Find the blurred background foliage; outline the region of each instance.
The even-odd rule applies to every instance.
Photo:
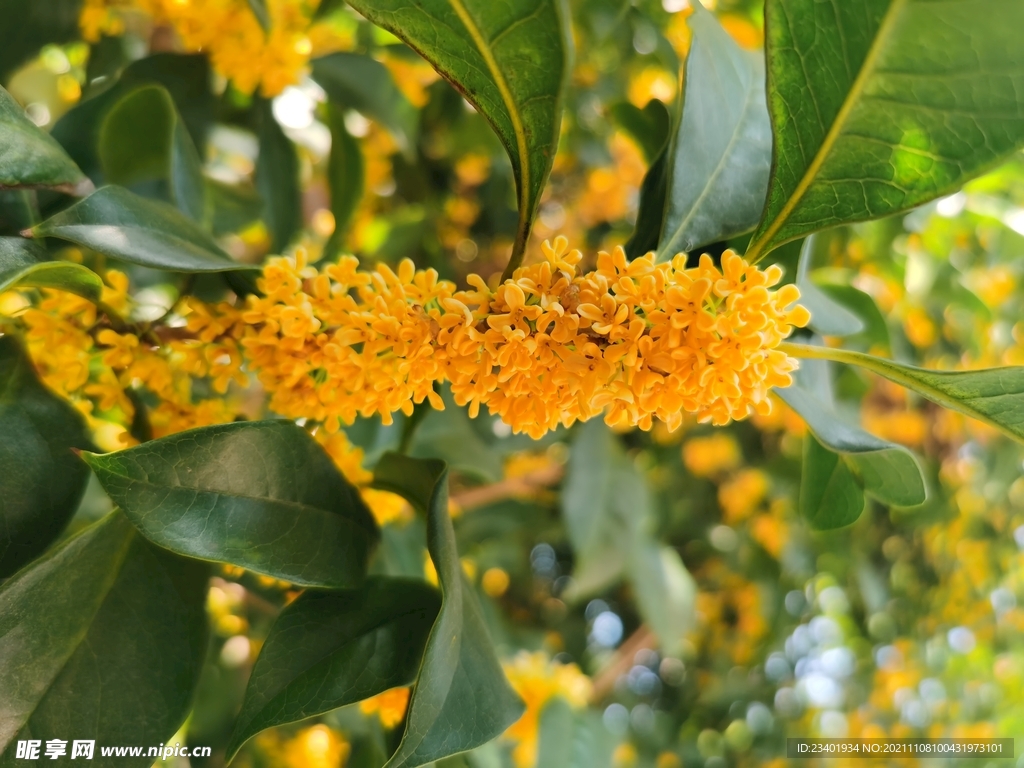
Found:
[[[837,378],[839,405],[871,432],[912,449],[921,458],[931,494],[920,508],[888,508],[871,499],[856,524],[835,532],[815,533],[796,514],[805,425],[780,402],[773,415],[719,429],[687,422],[681,430],[613,433],[597,421],[532,442],[489,417],[471,419],[459,408],[424,414],[414,433],[366,419],[347,432],[369,465],[412,433],[411,455],[442,457],[455,469],[452,509],[464,570],[480,591],[487,620],[510,679],[528,704],[527,714],[503,739],[442,764],[478,768],[783,765],[786,736],[1014,736],[1024,732],[1024,451],[1006,437],[862,371],[845,368]],[[167,88],[199,152],[210,187],[212,228],[235,259],[256,264],[269,254],[303,247],[312,260],[341,251],[392,264],[407,256],[461,283],[468,273],[500,274],[516,233],[516,204],[509,160],[486,122],[414,52],[340,3],[295,3],[286,41],[242,57],[195,54],[186,23],[140,5],[116,12],[88,0],[83,9],[61,2],[45,36],[29,10],[22,13],[24,49],[0,54],[0,78],[36,124],[53,131],[87,174],[113,167],[84,147],[91,113],[133,82],[158,81]],[[810,276],[820,289],[865,320],[846,346],[933,368],[1024,365],[1021,258],[1024,254],[1024,158],[1018,157],[957,193],[904,215],[832,231],[816,245]],[[546,239],[562,233],[587,253],[627,242],[633,231],[643,176],[665,141],[689,41],[687,0],[573,0],[571,11],[576,54],[558,151],[526,258]],[[207,606],[216,632],[195,707],[179,738],[213,748],[213,758],[192,760],[196,768],[221,765],[251,664],[280,608],[298,593],[288,585],[227,568],[211,583]],[[399,690],[291,727],[270,729],[245,746],[235,765],[301,768],[379,766],[399,730],[408,695]],[[375,571],[429,577],[421,521],[399,504],[387,511]],[[128,267],[140,310],[159,318],[187,288],[213,299],[223,290],[219,281]],[[758,0],[719,0],[712,10],[742,47],[757,50],[764,40]],[[278,133],[295,143],[299,186],[292,190],[275,174],[269,139]],[[37,215],[18,204],[22,193],[0,192],[0,230],[18,230]],[[107,512],[110,503],[94,484],[72,524],[72,532]],[[170,197],[166,179],[154,177],[120,181],[151,196]],[[261,217],[265,197],[283,200],[283,216]],[[793,280],[796,248],[778,253]],[[42,192],[35,201],[43,213],[56,202]],[[269,3],[276,20],[286,3]]]

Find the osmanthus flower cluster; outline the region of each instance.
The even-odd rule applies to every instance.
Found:
[[[517,269],[511,278],[492,289],[479,276],[470,275],[468,291],[404,260],[395,271],[383,264],[364,272],[352,256],[318,269],[306,264],[304,254],[269,261],[258,284],[264,296],[250,296],[244,306],[190,304],[189,329],[208,344],[240,345],[247,365],[271,396],[269,408],[283,416],[316,420],[331,434],[358,417],[379,415],[385,423],[425,401],[444,407],[434,385],[449,381],[454,398],[475,416],[483,406],[517,431],[538,438],[552,429],[603,414],[609,425],[649,428],[657,418],[674,430],[687,412],[716,425],[770,410],[769,389],[788,386],[797,362],[776,348],[794,329],[809,322],[809,312],[796,304],[800,291],[790,284],[773,291],[783,272],[775,265],[761,271],[727,250],[718,269],[707,254],[691,269],[683,256],[657,264],[652,253],[629,262],[621,248],[599,254],[595,271],[579,273],[580,254],[560,238],[543,245],[544,261]]]
[[[207,53],[214,69],[232,82],[239,91],[250,95],[258,86],[265,97],[277,95],[287,86],[299,82],[313,53],[325,53],[324,47],[331,48],[331,27],[322,24],[313,27],[312,17],[318,5],[315,0],[267,0],[266,6],[270,21],[269,29],[264,31],[247,0],[85,0],[80,15],[80,24],[84,39],[93,43],[103,35],[123,34],[127,18],[133,14],[143,16],[154,24],[168,26],[175,31],[184,50]]]

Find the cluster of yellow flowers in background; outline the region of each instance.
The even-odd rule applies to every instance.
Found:
[[[84,39],[94,43],[102,35],[116,35],[124,32],[126,15],[142,13],[155,24],[169,26],[175,31],[184,50],[207,53],[215,70],[230,80],[239,91],[250,94],[259,86],[264,96],[273,96],[300,79],[315,51],[321,47],[324,30],[313,24],[312,18],[320,0],[267,0],[266,5],[270,21],[269,30],[263,29],[246,0],[85,0],[80,15],[80,24]]]
[[[776,348],[795,326],[806,325],[810,313],[794,305],[800,293],[792,284],[771,291],[782,275],[777,265],[762,271],[727,251],[720,271],[706,255],[698,267],[687,268],[684,256],[659,265],[652,254],[629,262],[621,249],[599,255],[596,271],[577,273],[582,255],[559,238],[543,245],[544,261],[521,268],[492,291],[479,276],[469,275],[470,290],[460,291],[432,270],[418,270],[406,259],[395,272],[381,263],[372,273],[358,270],[358,260],[350,256],[320,269],[306,265],[304,254],[269,260],[258,283],[265,296],[251,296],[242,308],[226,304],[209,307],[190,301],[189,329],[207,344],[240,345],[246,362],[271,397],[269,408],[285,417],[315,419],[331,434],[357,417],[378,415],[388,424],[394,412],[412,413],[413,405],[427,400],[436,408],[444,407],[434,385],[449,381],[456,401],[475,415],[483,405],[517,431],[538,438],[550,430],[604,413],[608,424],[651,427],[655,417],[675,429],[687,412],[718,425],[770,410],[769,388],[789,385],[797,362]]]

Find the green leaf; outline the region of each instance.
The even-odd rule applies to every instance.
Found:
[[[131,91],[111,107],[101,126],[98,150],[104,174],[108,182],[127,186],[156,179],[168,182],[171,198],[178,208],[196,221],[203,221],[205,212],[205,185],[200,157],[168,91],[160,85],[146,85]]]
[[[820,446],[805,455],[805,472],[801,487],[822,483],[823,472],[837,473],[836,483],[846,482],[841,469],[824,460],[820,453],[827,450],[839,454],[844,466],[855,479],[855,484],[885,503],[900,506],[913,506],[923,503],[927,497],[926,486],[919,466],[912,453],[903,446],[881,439],[845,422],[837,413],[832,398],[830,373],[825,362],[814,360],[802,361],[793,386],[775,392],[792,408],[803,417]],[[816,474],[808,474],[808,455],[815,463],[811,467]],[[815,520],[819,517],[816,511],[809,519]],[[832,505],[831,499],[825,498],[826,505]]]
[[[7,235],[13,235],[33,226],[39,221],[39,212],[36,192],[32,190],[20,189],[4,190],[0,188],[0,234]]]
[[[793,344],[788,347],[799,356],[826,359],[862,367],[916,392],[938,404],[978,420],[1019,441],[1024,443],[1024,367],[1018,366],[983,369],[971,371],[936,371],[923,369],[854,351]]]
[[[263,217],[271,237],[271,249],[273,253],[282,253],[302,226],[301,192],[298,159],[295,147],[274,118],[270,100],[260,99],[257,106],[259,153],[256,164],[255,179],[256,187],[264,201]]]
[[[379,533],[357,490],[349,485],[314,438],[292,422],[279,420],[235,423],[190,430],[109,455],[83,454],[111,498],[146,538],[167,549],[198,559],[228,563],[300,585],[345,588],[360,584]]]
[[[447,469],[443,462],[417,460],[389,452],[376,468],[374,485],[403,495],[410,503],[427,512],[428,550],[437,570],[442,596],[441,609],[428,639],[421,669],[412,695],[402,739],[386,768],[412,768],[480,746],[501,734],[523,714],[523,704],[512,690],[497,659],[473,589],[465,580],[456,548],[454,532],[448,513]]]
[[[646,484],[612,432],[599,418],[580,425],[573,442],[561,496],[562,512],[568,535],[576,557],[572,598],[578,599],[600,591],[618,580],[624,572],[629,561],[636,528],[651,506]]]
[[[497,451],[486,443],[475,430],[465,407],[457,405],[447,386],[441,394],[446,408],[442,411],[427,408],[423,411],[422,422],[416,426],[409,444],[408,455],[417,458],[435,458],[443,460],[452,469],[484,482],[497,482],[503,475],[503,461]]]
[[[573,749],[574,714],[570,705],[563,697],[555,695],[543,705],[539,713],[537,759],[535,768],[566,768],[571,764]]]
[[[418,132],[419,115],[416,109],[400,91],[387,67],[369,55],[343,52],[339,52],[316,59],[313,63],[313,77],[327,94],[331,102],[340,107],[353,109],[378,122],[390,131],[403,151],[410,154],[414,149]]]
[[[60,238],[97,251],[113,258],[152,268],[184,272],[220,272],[252,269],[252,267],[232,261],[199,225],[168,204],[140,197],[121,187],[109,186],[98,190],[87,198],[60,212],[30,230],[31,236]]]
[[[89,475],[88,469],[73,455],[72,449],[91,449],[92,445],[83,417],[76,409],[48,389],[38,380],[32,363],[13,336],[0,336],[0,578],[8,576],[43,551],[63,530],[82,498]]]
[[[328,165],[328,178],[331,196],[331,211],[334,217],[335,226],[332,235],[324,247],[324,258],[333,259],[342,249],[349,226],[363,196],[365,180],[365,163],[359,143],[347,130],[341,109],[332,104],[328,104],[328,123],[331,134],[331,152]]]
[[[634,538],[629,565],[629,573],[639,613],[658,639],[661,648],[667,656],[680,656],[685,635],[695,627],[696,584],[674,547],[660,545],[651,534],[643,533]]]
[[[769,0],[765,7],[769,102],[775,139],[772,175],[765,213],[746,254],[754,260],[786,241],[841,223],[884,217],[953,191],[970,178],[991,167],[1024,143],[1024,70],[1020,65],[1019,31],[1024,25],[1024,5],[1016,0],[962,0],[958,2],[930,2],[926,0],[877,0],[826,3],[813,0]]]
[[[103,174],[98,151],[102,125],[108,111],[124,96],[141,85],[158,84],[167,89],[201,157],[204,153],[207,133],[213,122],[218,104],[217,98],[210,90],[211,69],[205,53],[195,54],[155,53],[133,62],[124,68],[113,85],[92,97],[92,88],[87,90],[85,99],[74,106],[56,122],[51,133],[83,171],[98,185],[103,184]]]
[[[670,114],[664,103],[657,99],[651,99],[642,110],[628,101],[616,103],[609,108],[610,117],[633,138],[640,147],[647,162],[651,165],[661,153],[669,139],[672,119]]]
[[[218,237],[230,233],[237,232],[260,219],[263,209],[263,202],[255,188],[247,185],[231,185],[212,179],[207,179],[206,190],[210,200],[212,233]]]
[[[668,167],[669,145],[667,141],[648,169],[641,184],[636,222],[633,233],[624,246],[627,257],[632,260],[657,249],[660,233],[664,225],[669,171]]]
[[[438,613],[440,599],[437,591],[422,581],[401,579],[371,578],[361,589],[332,594],[306,592],[284,609],[272,627],[251,674],[239,718],[226,753],[230,760],[245,741],[267,727],[293,722],[368,698],[391,688],[412,684],[416,678],[428,633]]]
[[[809,275],[809,268],[816,246],[817,236],[813,235],[806,239],[800,253],[795,282],[801,293],[800,301],[811,313],[810,326],[821,335],[848,336],[861,332],[865,327],[863,321],[853,313],[833,299],[813,282]]]
[[[247,0],[248,5],[264,32],[270,31],[271,22],[269,12],[267,7],[266,0]]]
[[[829,530],[852,524],[859,518],[864,508],[864,494],[849,466],[840,455],[823,447],[812,432],[805,438],[801,485],[798,505],[802,516],[817,530]]]
[[[67,261],[49,261],[45,251],[35,242],[21,238],[0,237],[0,293],[17,288],[32,287],[58,289],[79,295],[93,302],[99,302],[103,286],[101,278],[85,266]]]
[[[519,224],[507,273],[520,264],[540,197],[551,168],[558,139],[564,91],[570,69],[572,43],[568,26],[568,13],[563,0],[510,0],[501,4],[488,0],[423,0],[415,4],[402,0],[350,0],[350,5],[369,20],[395,34],[423,56],[472,103],[491,124],[509,155],[518,192]]]
[[[0,188],[50,188],[73,195],[87,194],[93,187],[89,180],[61,147],[59,143],[29,120],[23,109],[6,90],[0,87]]]
[[[756,225],[764,204],[771,157],[771,131],[765,98],[765,77],[762,56],[740,49],[713,15],[696,2],[689,22],[693,35],[687,60],[681,118],[669,158],[670,176],[665,221],[658,248],[659,260],[671,259],[674,255],[748,231]]]
[[[157,549],[138,536],[124,516],[114,511],[0,586],[0,679],[0,766],[25,764],[14,756],[18,739],[94,739],[97,745],[91,765],[108,768],[152,765],[153,757],[102,757],[98,745],[156,745],[171,737],[185,720],[206,651],[205,599],[207,568]]]
[[[857,336],[867,346],[880,346],[885,349],[889,349],[891,345],[889,331],[886,319],[871,296],[847,283],[839,283],[823,279],[817,286],[834,301],[846,307],[864,323],[864,329]]]

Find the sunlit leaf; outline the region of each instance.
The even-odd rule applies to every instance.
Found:
[[[788,240],[841,223],[881,217],[949,193],[1024,144],[1024,70],[1020,65],[1019,31],[1024,25],[1024,5],[1016,0],[964,0],[938,3],[919,0],[877,0],[825,3],[814,0],[769,0],[765,5],[769,103],[775,139],[773,168],[765,214],[749,245],[748,257],[756,258]]]
[[[357,586],[363,579],[371,551],[379,539],[378,528],[355,488],[349,485],[317,442],[293,422],[280,420],[235,423],[194,429],[107,455],[84,454],[107,493],[145,537],[161,546],[184,555],[205,560],[228,563],[300,585],[342,588]]]
[[[561,0],[511,0],[502,4],[486,0],[423,0],[413,5],[403,0],[350,0],[350,5],[369,20],[395,34],[423,56],[472,103],[493,126],[510,157],[518,191],[519,221],[511,264],[517,264],[525,248],[533,218],[553,162],[561,118],[563,91],[567,80],[572,45],[568,27],[568,14]]]

